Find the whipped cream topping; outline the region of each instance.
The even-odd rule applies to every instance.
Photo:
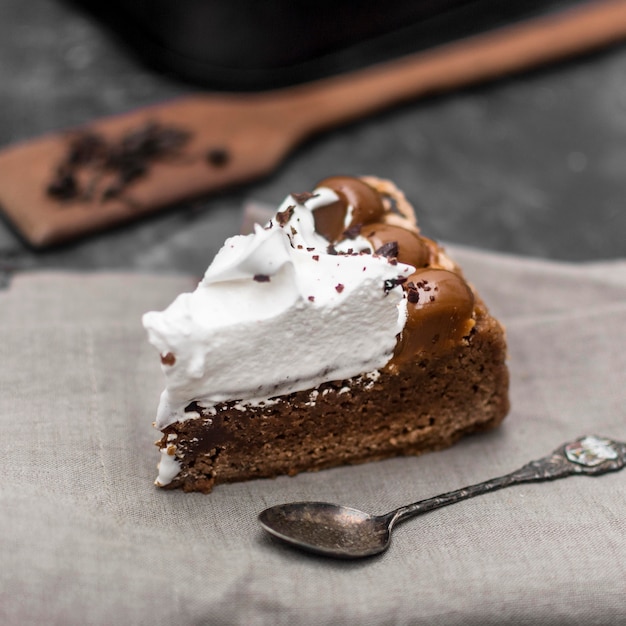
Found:
[[[161,458],[158,467],[159,472],[155,484],[158,486],[164,486],[170,483],[177,476],[180,471],[181,465],[175,458],[175,446],[167,446],[161,450]]]
[[[199,413],[185,413],[185,407],[194,401],[207,408],[226,401],[257,404],[276,396],[315,387],[327,381],[341,380],[384,367],[391,358],[406,320],[406,299],[400,283],[414,271],[413,267],[370,253],[370,243],[359,235],[332,245],[315,230],[314,210],[340,199],[333,190],[321,187],[307,198],[288,196],[267,227],[256,226],[254,234],[229,238],[211,263],[195,292],[182,294],[164,311],[146,313],[142,319],[150,341],[161,354],[166,383],[157,414],[156,426],[161,429],[174,422],[194,417]],[[353,211],[348,207],[345,224],[349,224]]]

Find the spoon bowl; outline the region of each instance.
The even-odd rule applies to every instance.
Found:
[[[386,516],[374,516],[354,508],[321,502],[297,502],[275,506],[265,510],[259,516],[259,521],[262,527],[273,536],[303,549],[330,556],[346,558],[360,558],[380,553],[388,547],[391,539],[391,528]]]

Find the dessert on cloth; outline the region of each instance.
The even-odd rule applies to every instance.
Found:
[[[197,625],[204,624],[320,625],[407,624],[414,626],[457,626],[510,623],[540,626],[625,623],[626,499],[623,473],[521,486],[436,511],[400,528],[386,555],[363,563],[344,563],[304,557],[267,540],[255,519],[266,506],[298,500],[331,501],[381,513],[401,505],[504,474],[568,440],[589,432],[624,441],[626,396],[626,260],[568,264],[481,251],[446,244],[446,248],[507,330],[511,412],[500,427],[433,454],[400,457],[290,477],[234,483],[207,496],[153,488],[155,457],[151,420],[162,383],[158,361],[138,320],[146,310],[163,308],[180,292],[194,288],[189,276],[125,272],[19,271],[0,293],[0,420],[3,430],[0,500],[0,623],[14,625],[64,624]]]
[[[313,191],[290,194],[266,226],[257,225],[251,235],[228,238],[194,292],[181,294],[165,311],[145,313],[143,320],[150,340],[160,354],[166,384],[158,408],[156,427],[163,432],[157,485],[207,493],[217,484],[319,469],[441,449],[457,441],[463,434],[497,427],[508,411],[508,377],[504,331],[440,245],[420,234],[411,205],[392,183],[378,179],[336,176],[321,181]]]

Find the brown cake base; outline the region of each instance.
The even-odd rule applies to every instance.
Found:
[[[203,410],[201,417],[174,423],[165,429],[158,447],[168,449],[181,466],[181,471],[166,487],[208,493],[218,484],[315,470],[437,450],[450,446],[466,433],[493,428],[502,421],[508,410],[508,373],[505,362],[506,352],[503,329],[481,305],[477,307],[476,324],[467,338],[447,351],[423,352],[396,373],[382,371],[376,380],[366,377],[323,384],[316,389],[291,394],[266,407],[249,407],[243,412],[231,403],[220,406],[215,415]],[[194,404],[188,410],[199,410]]]

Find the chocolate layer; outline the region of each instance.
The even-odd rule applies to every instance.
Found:
[[[507,393],[508,375],[505,365],[505,344],[501,326],[485,313],[480,315],[468,338],[445,353],[424,352],[395,372],[385,370],[375,382],[366,377],[356,380],[327,383],[314,390],[299,392],[280,398],[277,403],[264,407],[248,407],[244,411],[227,404],[221,405],[214,416],[205,410],[200,418],[178,422],[166,428],[159,446],[175,445],[175,457],[181,465],[181,472],[167,487],[208,493],[217,484],[309,471],[437,450],[450,446],[465,434],[495,427],[502,421],[509,408]]]

